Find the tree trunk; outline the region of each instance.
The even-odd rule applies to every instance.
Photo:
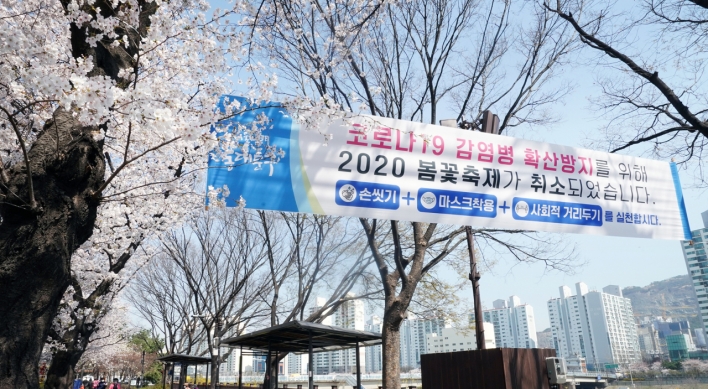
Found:
[[[94,195],[103,182],[105,170],[101,144],[93,140],[92,133],[99,129],[79,125],[69,112],[59,107],[54,114],[55,119],[48,122],[28,152],[37,207],[32,210],[27,203],[29,194],[25,164],[16,164],[8,171],[10,180],[7,186],[0,189],[0,281],[0,296],[4,296],[0,311],[0,387],[17,388],[36,388],[38,384],[38,361],[48,331],[56,314],[62,297],[70,281],[70,259],[74,251],[91,236],[99,204]]]
[[[390,389],[396,389],[400,388],[400,326],[402,321],[399,316],[393,314],[388,308],[384,314],[382,326],[382,352],[385,357],[381,359],[383,363],[382,370],[382,380],[383,388]]]
[[[55,352],[52,357],[52,360],[47,372],[47,377],[44,385],[44,389],[64,389],[70,387],[75,375],[75,367],[78,362],[85,351],[91,337],[97,327],[92,323],[88,323],[83,319],[74,323],[74,328],[66,332],[63,337],[59,339],[61,344],[64,348]]]
[[[61,389],[70,388],[74,379],[75,373],[74,367],[81,355],[77,355],[66,351],[58,351],[52,358],[52,362],[49,367],[47,374],[47,378],[44,385],[44,389]]]
[[[27,155],[37,205],[29,204],[28,172],[24,164],[15,164],[7,171],[9,178],[7,185],[0,185],[0,297],[0,388],[37,388],[39,384],[38,364],[42,348],[64,293],[70,282],[71,257],[74,251],[92,235],[100,197],[98,191],[104,182],[105,168],[102,142],[94,141],[93,136],[99,132],[98,126],[81,126],[70,113],[59,107],[39,134]],[[124,88],[130,81],[117,76],[120,70],[133,67],[133,57],[138,51],[137,44],[145,34],[150,24],[150,17],[157,8],[157,3],[138,0],[137,5],[142,9],[138,29],[115,28],[119,36],[128,35],[130,44],[128,48],[113,45],[112,39],[104,38],[101,43],[92,48],[85,39],[96,32],[90,27],[70,24],[72,57],[77,58],[92,58],[94,66],[89,76],[108,76]],[[107,18],[118,12],[108,0],[100,0],[94,3],[81,5],[82,10],[95,17],[99,11]],[[66,10],[71,0],[60,0]]]
[[[208,386],[212,389],[216,389],[216,385],[218,385],[219,374],[219,362],[218,364],[219,359],[216,355],[212,354],[211,358],[210,373],[210,386]]]

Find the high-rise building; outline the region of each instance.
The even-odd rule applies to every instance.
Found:
[[[586,359],[589,368],[599,367],[603,364],[624,364],[638,362],[641,358],[638,341],[637,330],[630,299],[623,297],[619,286],[611,285],[604,288],[602,292],[588,290],[587,285],[581,282],[576,284],[576,295],[571,295],[570,287],[564,286],[560,287],[560,298],[548,300],[548,307],[554,345],[558,356],[567,358],[582,357]]]
[[[382,371],[382,348],[381,344],[366,347],[365,352],[365,373],[377,373]],[[381,320],[378,316],[374,315],[366,322],[365,329],[367,332],[382,333],[381,326]]]
[[[443,329],[449,327],[449,325],[444,318],[419,318],[409,313],[409,318],[405,319],[401,326],[401,362],[401,366],[406,366],[412,368],[420,368],[420,355],[427,353],[427,335],[432,334],[441,335]]]
[[[659,336],[659,332],[654,324],[655,323],[646,323],[638,326],[638,341],[642,358],[643,359],[649,361],[653,360],[655,356],[658,356],[662,354],[662,349]]]
[[[288,365],[288,371],[287,371],[289,375],[306,375],[308,374],[307,370],[309,358],[309,354],[301,354],[289,353],[287,357]]]
[[[472,350],[476,350],[476,332],[474,326],[464,329],[454,328],[443,328],[441,334],[431,333],[426,336],[428,353],[440,353],[461,351]],[[498,347],[493,337],[485,336],[485,349],[492,349]],[[494,325],[488,322],[484,322],[483,326],[485,334],[494,333]]]
[[[520,300],[518,296],[511,296],[508,301],[499,299],[493,302],[493,309],[483,311],[484,322],[492,323],[494,328],[494,336],[497,347],[508,348],[537,348],[538,346],[534,314],[533,307],[527,304],[521,304]]]
[[[701,213],[704,225],[704,228],[695,230],[691,233],[692,239],[681,243],[684,256],[688,272],[692,279],[697,299],[702,321],[704,334],[708,325],[708,258],[705,245],[708,243],[708,211]]]
[[[443,329],[448,326],[445,319],[439,318],[418,318],[409,313],[409,317],[402,322],[400,328],[400,366],[410,368],[420,368],[420,355],[427,353],[427,342],[426,335],[431,334],[441,335]],[[366,348],[366,372],[380,372],[382,369],[382,356],[381,345],[377,346],[371,346]],[[381,333],[381,319],[377,316],[372,316],[366,325],[366,331]]]
[[[357,362],[363,371],[364,369],[366,348],[361,348],[359,361],[356,360],[356,349],[349,349],[315,353],[313,356],[313,369],[315,374],[350,373],[356,372]],[[365,330],[364,303],[359,299],[354,299],[343,302],[334,313],[323,320],[322,324],[355,330]],[[326,303],[325,299],[317,297],[316,302],[316,306],[311,308],[311,312],[320,308]],[[300,362],[292,362],[297,366],[306,366],[307,360],[303,360],[304,355],[299,355],[293,358],[300,358]],[[354,294],[350,293],[346,297],[354,297]]]

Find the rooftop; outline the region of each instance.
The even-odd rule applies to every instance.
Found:
[[[309,322],[293,321],[240,336],[222,340],[221,344],[230,347],[242,347],[246,349],[265,351],[271,350],[276,351],[303,353],[308,352],[310,341],[314,352],[344,349],[356,347],[357,343],[361,346],[369,346],[381,343],[381,334],[365,331],[353,330]]]

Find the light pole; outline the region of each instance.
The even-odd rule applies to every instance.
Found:
[[[141,374],[139,384],[140,387],[144,386],[144,373],[145,355],[145,350],[142,351],[141,360]]]
[[[630,375],[631,385],[634,389],[635,385],[633,381],[633,377],[631,369],[631,363],[628,362],[627,364],[628,370]]]

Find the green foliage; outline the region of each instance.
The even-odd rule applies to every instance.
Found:
[[[137,348],[137,350],[145,352],[147,354],[156,355],[164,346],[164,340],[152,336],[146,328],[134,334],[130,338],[130,344]],[[145,367],[145,379],[153,383],[161,383],[163,372],[163,364],[156,360]],[[148,363],[146,357],[146,366]]]
[[[667,361],[663,361],[662,363],[662,367],[663,367],[670,370],[682,370],[682,365],[681,361],[670,361],[672,362]]]
[[[161,339],[152,336],[147,329],[144,329],[131,336],[130,343],[138,347],[139,351],[144,351],[147,353],[156,353],[160,351],[164,346],[164,341]]]
[[[163,374],[163,364],[158,361],[154,361],[145,372],[145,379],[153,383],[161,383],[162,378]]]

